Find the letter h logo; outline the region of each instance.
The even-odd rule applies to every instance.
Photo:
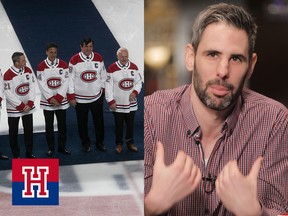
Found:
[[[24,174],[24,190],[22,190],[22,197],[29,198],[33,198],[35,197],[34,193],[34,190],[32,190],[33,186],[37,186],[38,187],[37,191],[37,195],[36,197],[41,198],[39,197],[48,198],[49,196],[49,192],[47,189],[47,176],[49,172],[49,167],[36,167],[37,170],[35,174],[35,168],[31,166],[23,166],[22,169],[22,174]]]
[[[59,205],[59,159],[12,159],[12,205]]]

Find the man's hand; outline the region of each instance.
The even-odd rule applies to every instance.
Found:
[[[145,215],[155,215],[163,213],[173,206],[175,204],[182,200],[190,194],[196,189],[199,184],[201,180],[201,172],[197,166],[193,163],[192,158],[186,155],[183,151],[179,151],[175,160],[170,166],[166,166],[164,160],[164,149],[162,143],[158,142],[157,145],[156,159],[155,161],[153,173],[153,179],[151,189],[147,195],[145,199]]]
[[[129,96],[129,102],[131,102],[135,101],[136,95],[137,94],[131,93]]]
[[[75,107],[76,105],[76,100],[70,100],[69,103],[71,106]]]
[[[112,110],[110,111],[115,111],[116,109],[116,103],[114,103],[109,106],[109,108]]]
[[[53,96],[50,101],[50,103],[54,106],[60,106],[60,104]]]
[[[27,105],[25,105],[25,107],[23,109],[24,112],[29,112],[31,109],[31,107]]]
[[[259,157],[254,163],[251,169],[249,174],[246,176],[242,175],[239,169],[236,161],[230,161],[226,164],[221,172],[217,178],[216,183],[216,192],[219,197],[226,208],[230,211],[236,215],[246,216],[253,215],[260,215],[261,207],[258,199],[257,190],[257,179],[263,158]]]

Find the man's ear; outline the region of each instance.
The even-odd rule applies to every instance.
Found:
[[[194,49],[192,45],[193,44],[187,44],[185,48],[185,64],[188,71],[193,71],[194,67]]]
[[[252,57],[250,61],[250,65],[248,71],[247,79],[248,81],[251,77],[253,73],[255,65],[256,65],[257,59],[257,55],[258,54],[254,53],[253,52]]]

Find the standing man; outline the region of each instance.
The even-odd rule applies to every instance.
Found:
[[[239,6],[224,3],[220,3],[206,7],[196,19],[194,24],[191,43],[187,44],[185,50],[185,64],[188,71],[192,72],[192,81],[190,85],[186,85],[173,89],[161,91],[145,98],[144,125],[144,162],[145,196],[144,203],[146,216],[159,215],[177,215],[181,216],[202,215],[217,215],[221,216],[244,215],[280,215],[288,212],[288,111],[286,107],[274,100],[244,87],[244,83],[251,77],[257,60],[257,55],[254,51],[257,30],[257,26],[250,14]]]
[[[4,89],[3,84],[3,78],[2,73],[0,68],[0,111],[1,111],[1,107],[4,93],[3,94]],[[7,156],[2,154],[2,152],[0,152],[0,159],[3,160],[7,160],[10,158]],[[1,117],[1,112],[0,113],[0,119]]]
[[[133,136],[134,132],[134,119],[135,113],[138,108],[137,100],[137,96],[141,90],[142,84],[142,79],[138,70],[138,67],[133,63],[129,61],[129,56],[127,48],[119,48],[116,54],[118,60],[109,66],[107,70],[107,78],[105,86],[105,96],[108,103],[111,111],[113,112],[115,124],[116,144],[116,152],[120,154],[122,151],[122,142],[124,121],[126,124],[126,136],[125,141],[127,148],[133,152],[137,152],[138,150],[134,142]]]
[[[106,151],[103,141],[104,141],[104,130],[103,107],[103,102],[104,94],[103,94],[106,77],[106,71],[103,59],[99,53],[93,52],[94,41],[90,38],[85,38],[80,43],[81,52],[77,53],[70,59],[69,66],[70,77],[68,95],[68,99],[71,105],[75,107],[76,111],[78,126],[78,130],[84,151],[86,152],[90,152],[90,147],[91,143],[88,132],[88,113],[91,112],[93,121],[96,138],[96,148],[101,151]]]
[[[66,109],[70,106],[66,96],[67,94],[69,78],[69,74],[68,67],[67,63],[62,60],[57,58],[57,53],[58,45],[55,43],[48,43],[46,47],[46,52],[47,58],[38,65],[37,70],[37,77],[41,94],[40,106],[43,110],[44,115],[45,119],[45,124],[46,140],[48,145],[48,149],[47,154],[50,158],[54,152],[54,113],[56,116],[58,125],[58,152],[67,155],[72,154],[67,150],[66,145],[67,136],[66,133]]]
[[[12,56],[13,65],[5,72],[4,77],[4,93],[6,97],[6,106],[8,118],[9,134],[9,139],[11,150],[12,150],[13,158],[20,158],[20,150],[18,144],[18,134],[19,120],[21,116],[22,120],[24,131],[24,141],[26,149],[26,158],[35,158],[35,155],[33,153],[33,114],[32,114],[35,110],[34,102],[35,100],[35,77],[31,69],[26,66],[26,59],[23,52],[15,52]]]

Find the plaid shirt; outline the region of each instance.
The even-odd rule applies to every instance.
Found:
[[[254,162],[259,156],[263,156],[263,160],[258,178],[258,192],[259,200],[262,205],[263,215],[276,215],[281,213],[288,212],[288,110],[281,104],[269,98],[247,89],[244,89],[242,94],[237,101],[234,109],[223,125],[221,138],[216,143],[211,154],[206,167],[202,159],[201,146],[199,143],[199,137],[201,137],[201,129],[193,112],[190,97],[190,86],[183,86],[176,89],[160,91],[150,96],[145,96],[144,131],[144,163],[145,171],[144,175],[145,183],[145,195],[148,193],[151,187],[153,175],[153,167],[155,159],[156,141],[162,141],[165,151],[165,161],[166,165],[173,163],[179,150],[182,150],[193,159],[195,164],[199,167],[204,177],[217,177],[227,162],[231,160],[237,160],[240,171],[246,176],[249,172]],[[198,188],[190,195],[167,211],[167,215],[189,216],[212,215],[234,215],[227,210],[216,195],[216,191],[212,186],[211,182],[202,180]],[[204,188],[208,191],[213,189],[212,193],[207,193]]]

